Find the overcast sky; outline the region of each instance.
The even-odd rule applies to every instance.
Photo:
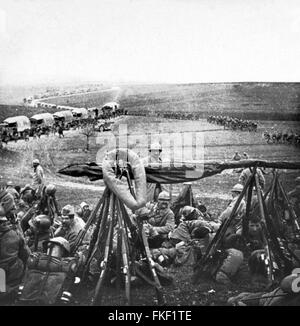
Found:
[[[300,0],[294,0],[159,0],[0,0],[0,83],[21,83],[47,81],[69,81],[76,80],[162,82],[184,82],[275,81],[300,81]]]

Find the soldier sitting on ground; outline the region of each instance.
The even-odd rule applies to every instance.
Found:
[[[88,222],[87,221],[91,213],[91,211],[90,207],[87,203],[83,202],[80,204],[80,208],[77,212],[77,215],[81,218],[82,218],[84,222]]]
[[[45,246],[42,244],[46,241],[49,241],[53,236],[53,234],[51,228],[51,222],[50,218],[46,215],[39,215],[34,217],[29,221],[30,228],[24,233],[24,234],[27,244],[32,252],[45,252],[46,250]]]
[[[62,237],[66,239],[70,243],[71,251],[73,250],[73,247],[75,243],[76,238],[79,232],[84,228],[85,224],[85,223],[80,217],[76,216],[75,215],[74,207],[70,205],[66,205],[62,210],[61,215],[61,219],[62,223],[60,227],[55,231],[54,236],[57,237]]]
[[[244,187],[240,184],[236,184],[231,190],[232,198],[227,207],[220,215],[218,219],[221,223],[225,221],[225,220],[229,218],[238,199]],[[232,224],[227,232],[231,231],[231,233],[236,233],[241,227],[241,222],[246,210],[246,205],[244,199],[242,199],[235,213]]]
[[[83,265],[84,260],[82,255],[77,255],[74,257],[69,257],[70,253],[70,245],[67,240],[61,237],[51,238],[46,244],[47,246],[47,253],[38,252],[31,254],[28,260],[26,274],[24,280],[24,286],[21,292],[19,302],[23,304],[42,304],[46,305],[59,304],[68,304],[73,303],[72,294],[75,284],[75,278],[79,268]]]
[[[168,233],[174,229],[175,225],[175,221],[174,214],[170,208],[170,198],[169,193],[163,191],[159,194],[158,198],[157,209],[144,225],[145,231],[148,236],[149,248],[156,248],[160,247],[163,242],[167,239]]]
[[[7,184],[7,189],[6,187],[7,192],[9,192],[14,198],[15,202],[17,202],[18,201],[20,196],[18,192],[15,188],[12,181],[8,181]]]

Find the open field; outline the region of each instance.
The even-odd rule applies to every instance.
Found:
[[[68,203],[78,206],[82,200],[94,205],[100,197],[104,186],[102,181],[91,182],[83,178],[72,178],[56,174],[59,169],[73,163],[101,161],[109,147],[109,142],[116,138],[124,141],[128,140],[128,145],[143,157],[147,152],[149,135],[156,139],[162,138],[167,146],[173,142],[175,159],[181,160],[181,144],[177,139],[184,135],[200,134],[201,143],[199,152],[206,161],[214,160],[219,161],[230,160],[235,151],[248,153],[250,158],[279,161],[300,161],[300,150],[292,146],[281,144],[268,145],[262,137],[263,131],[274,127],[279,130],[293,129],[300,132],[299,120],[300,108],[300,84],[244,84],[160,85],[123,87],[118,101],[126,109],[151,115],[167,110],[188,111],[199,114],[197,120],[184,120],[168,119],[152,116],[125,116],[118,118],[111,132],[99,133],[90,139],[90,150],[85,152],[86,138],[77,130],[65,131],[65,138],[60,139],[56,136],[43,136],[38,140],[11,142],[0,153],[0,175],[22,185],[31,182],[31,162],[33,157],[39,158],[46,172],[46,180],[57,185],[57,196],[60,207]],[[179,268],[172,268],[168,271],[174,276],[174,284],[165,288],[167,303],[171,305],[225,305],[228,297],[239,291],[255,291],[248,278],[247,273],[234,281],[231,286],[220,286],[209,280],[202,280],[197,286],[191,285],[192,266],[186,266]],[[216,217],[225,208],[230,196],[230,190],[238,179],[238,173],[225,173],[193,182],[193,191],[201,195],[210,212]],[[225,130],[219,126],[207,123],[206,116],[215,112],[251,119],[258,119],[258,132],[248,132]],[[133,303],[139,305],[153,305],[154,290],[143,287],[138,289],[133,289]],[[295,185],[294,180],[300,171],[281,171],[283,184],[289,192]],[[119,294],[111,288],[107,293],[106,304],[117,305],[124,304],[124,293]],[[103,100],[95,96],[89,100],[90,107]],[[88,293],[83,291],[80,304],[87,304]],[[81,106],[84,100],[78,99],[72,105]],[[181,184],[173,187],[174,194],[179,192]],[[268,173],[265,177],[268,185],[271,177]],[[124,132],[125,127],[126,133],[120,136],[120,130]],[[208,293],[213,288],[216,292]],[[191,148],[190,143],[185,146]]]
[[[146,85],[123,85],[113,88],[111,92],[103,92],[86,94],[85,96],[80,95],[64,96],[49,99],[48,102],[56,104],[67,105],[78,107],[89,107],[100,106],[109,101],[118,100],[121,106],[131,114],[155,115],[161,113],[169,113],[174,112],[191,113],[197,118],[205,118],[211,114],[224,114],[246,119],[259,120],[287,120],[300,121],[300,83],[221,83],[219,84],[186,84],[178,85],[174,84]],[[13,102],[11,99],[13,95],[7,94],[13,90],[9,90],[0,97],[0,120],[18,114],[31,115],[36,113],[45,112],[42,108],[34,109],[9,104]],[[53,109],[49,109],[50,114],[56,111]]]
[[[130,112],[136,113],[171,112],[177,112],[192,113],[198,118],[205,118],[210,114],[222,114],[242,118],[257,120],[300,120],[300,83],[221,83],[219,84],[202,84],[147,86],[133,86],[126,88],[120,100],[120,104]]]

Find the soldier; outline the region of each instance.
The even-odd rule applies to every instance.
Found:
[[[251,168],[245,168],[241,173],[239,177],[239,183],[243,185],[243,187],[246,183],[248,179],[252,173],[250,169]],[[265,178],[261,170],[262,169],[257,168],[256,172],[258,177],[260,187],[263,192],[265,185]]]
[[[10,213],[10,211],[13,207],[13,205],[8,203],[8,200],[4,203],[0,203],[0,268],[4,270],[5,274],[6,286],[6,293],[0,293],[0,299],[6,299],[10,295],[14,295],[18,289],[19,284],[21,283],[25,268],[26,262],[30,252],[28,248],[22,235],[11,223],[7,217]]]
[[[84,228],[85,224],[85,223],[80,217],[76,216],[75,215],[74,207],[70,205],[66,205],[62,210],[61,217],[62,225],[55,231],[54,236],[57,237],[62,237],[69,241],[71,248],[71,252],[75,242],[76,238],[79,232]]]
[[[15,189],[12,181],[8,181],[7,184],[7,189],[6,187],[7,192],[8,192],[13,196],[15,201],[18,201],[20,196],[17,190]]]
[[[41,253],[39,252],[31,254],[28,260],[26,274],[24,278],[24,286],[21,292],[20,299],[20,303],[32,305],[33,304],[45,305],[74,303],[72,299],[72,295],[71,291],[74,289],[75,281],[75,276],[84,262],[82,255],[77,255],[74,257],[69,257],[70,251],[70,245],[68,241],[60,236],[46,241],[47,247],[47,253]]]
[[[237,200],[243,189],[243,185],[239,184],[236,184],[231,190],[232,195],[232,199],[229,204],[227,208],[223,211],[219,217],[220,222],[222,222],[226,219],[229,218],[232,211]],[[243,215],[245,214],[246,206],[244,199],[242,199],[235,213],[235,216],[231,228],[234,233],[236,233],[241,226],[241,220]]]
[[[243,154],[243,159],[247,160],[248,158],[249,160],[249,155],[245,152]]]
[[[42,189],[44,184],[44,173],[43,169],[40,164],[40,162],[38,159],[34,159],[32,163],[33,167],[33,181],[32,186],[35,190],[38,198],[41,194]]]
[[[53,236],[52,232],[50,228],[51,227],[51,223],[50,218],[46,215],[39,215],[34,217],[29,221],[29,225],[30,227],[25,233],[25,239],[27,243],[27,244],[32,252],[45,252],[46,250],[45,246],[43,245],[44,241],[49,241]]]
[[[241,155],[236,151],[232,159],[232,160],[236,161],[240,161],[241,159]]]
[[[207,208],[204,203],[200,200],[199,195],[196,195],[195,198],[195,207],[202,213],[203,217],[206,221],[215,221],[215,219],[213,215],[209,212],[208,212]]]
[[[160,247],[164,240],[166,240],[169,232],[175,228],[175,221],[174,214],[170,208],[170,198],[169,193],[165,192],[161,192],[158,197],[157,209],[154,214],[154,216],[149,218],[147,224],[143,225],[146,229],[149,236],[148,241],[149,239],[149,247],[155,248]]]
[[[0,182],[0,203],[3,207],[7,215],[6,217],[9,219],[14,219],[14,217],[16,210],[16,206],[14,201],[14,197],[7,191],[7,186],[6,182]]]
[[[149,151],[149,155],[141,160],[143,161],[143,162],[145,166],[150,166],[153,168],[158,168],[165,164],[170,162],[166,160],[163,161],[161,155],[162,151],[162,147],[160,143],[159,142],[155,142],[150,145]],[[147,202],[156,201],[157,201],[158,195],[161,191],[165,191],[170,192],[170,190],[168,186],[158,183],[148,183],[147,186]]]
[[[77,215],[82,218],[85,223],[88,219],[91,213],[91,210],[88,204],[84,202],[83,201],[80,205],[80,209],[77,211]]]

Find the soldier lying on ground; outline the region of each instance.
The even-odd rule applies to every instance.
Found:
[[[243,292],[236,296],[228,298],[228,304],[235,306],[300,306],[300,286],[299,288],[300,280],[300,270],[298,269],[293,271],[291,275],[286,276],[281,282],[279,286],[270,292],[261,292],[255,293]]]

